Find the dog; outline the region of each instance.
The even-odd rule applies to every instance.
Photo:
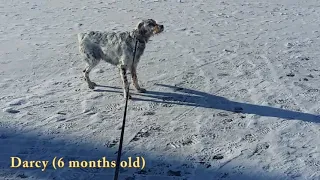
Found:
[[[84,78],[88,85],[89,89],[93,89],[97,84],[91,81],[89,77],[90,71],[102,60],[115,66],[119,69],[120,75],[123,85],[123,96],[126,98],[129,85],[127,78],[127,71],[129,70],[131,73],[133,85],[138,92],[142,93],[146,92],[146,89],[140,87],[138,82],[137,73],[137,66],[142,55],[143,55],[146,45],[151,37],[164,31],[164,27],[162,24],[158,24],[155,20],[151,19],[147,19],[140,21],[132,31],[117,32],[99,31],[91,31],[83,33],[78,33],[79,50],[80,54],[83,58],[87,65],[83,72]],[[134,62],[133,61],[134,51],[137,40],[137,44]],[[128,95],[129,99],[131,99],[131,95]]]

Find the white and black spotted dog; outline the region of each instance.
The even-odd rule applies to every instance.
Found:
[[[133,84],[136,90],[142,93],[147,91],[145,89],[140,87],[138,83],[137,72],[136,73],[137,68],[140,58],[144,52],[146,45],[148,41],[153,35],[161,33],[164,29],[164,25],[158,24],[154,19],[149,19],[140,21],[134,30],[125,32],[110,32],[92,31],[85,33],[78,33],[79,49],[80,53],[83,57],[87,65],[84,71],[84,77],[90,89],[94,89],[96,83],[92,82],[89,77],[90,71],[102,60],[107,62],[118,67],[123,84],[123,94],[125,98],[126,96],[127,88],[129,88],[129,84],[127,78],[126,72],[130,70],[132,77]],[[136,41],[138,41],[136,50],[136,54],[135,59],[133,65],[133,57]],[[128,94],[129,98],[132,97]]]

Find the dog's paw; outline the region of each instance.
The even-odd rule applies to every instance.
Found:
[[[90,88],[88,89],[94,89],[94,86],[92,85],[87,86]]]
[[[142,88],[141,88],[136,91],[140,93],[145,93],[146,91],[146,89]]]
[[[125,100],[126,98],[126,94],[125,96],[122,92],[121,95],[122,95]],[[128,98],[128,99],[132,99],[132,97],[129,93]]]
[[[94,89],[95,86],[97,86],[97,84],[93,82],[89,82],[91,83],[88,83],[88,87],[91,89]]]

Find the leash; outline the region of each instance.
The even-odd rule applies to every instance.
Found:
[[[125,127],[125,123],[127,111],[127,107],[129,94],[129,85],[128,88],[126,90],[126,97],[124,113],[122,125],[120,140],[119,145],[118,154],[117,158],[116,167],[115,171],[114,180],[118,180],[119,173],[120,167],[119,168],[120,162],[122,151],[123,140]],[[132,68],[133,68],[135,57],[137,46],[138,40],[136,40],[135,47],[133,55]]]

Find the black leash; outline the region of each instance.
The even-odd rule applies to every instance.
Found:
[[[120,139],[118,153],[115,172],[114,179],[114,180],[118,180],[119,173],[120,167],[119,168],[122,151],[122,147],[124,134],[125,127],[125,123],[127,111],[127,107],[129,94],[129,88],[130,90],[129,86],[128,89],[126,91],[126,96],[125,107],[123,119],[121,134]],[[137,46],[138,40],[136,40],[135,47],[133,55],[132,69],[133,68],[135,57]]]

